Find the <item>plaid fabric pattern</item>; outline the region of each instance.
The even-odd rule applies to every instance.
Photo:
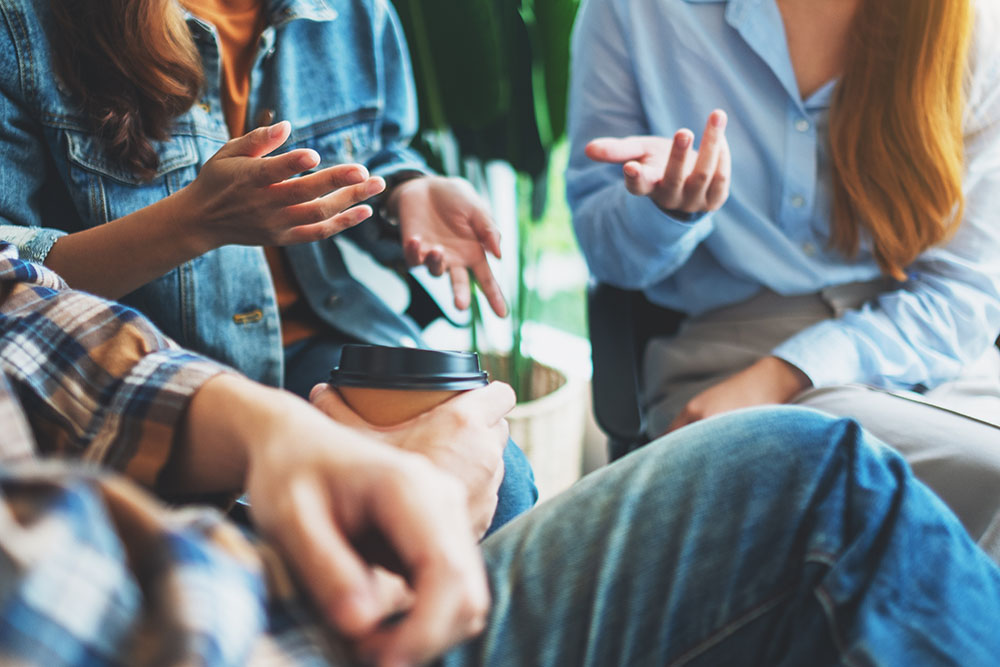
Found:
[[[79,459],[100,463],[152,488],[169,455],[175,428],[191,395],[209,378],[224,368],[179,348],[135,310],[69,289],[57,275],[41,266],[19,260],[13,245],[1,244],[0,257],[0,368],[26,411],[40,455]],[[22,438],[7,441],[0,442],[0,462],[9,458],[8,448],[23,449]]]
[[[62,462],[36,462],[0,467],[0,664],[52,666],[75,665],[333,665],[350,663],[335,637],[315,620],[319,617],[297,593],[278,558],[225,521],[216,510],[205,508],[169,510],[125,479]]]
[[[216,510],[205,508],[170,509],[113,470],[151,488],[168,457],[185,407],[197,388],[224,368],[180,349],[134,310],[67,288],[60,278],[43,267],[19,260],[13,245],[0,244],[0,665],[320,665],[348,663],[331,632],[323,628],[277,557],[270,549],[225,521]]]

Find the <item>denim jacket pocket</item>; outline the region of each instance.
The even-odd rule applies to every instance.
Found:
[[[380,111],[376,106],[358,108],[349,114],[338,116],[302,129],[297,140],[295,148],[311,148],[319,154],[322,167],[346,163],[365,163],[382,149],[381,139],[377,131],[376,124]]]
[[[89,225],[98,225],[121,217],[157,202],[193,181],[197,174],[199,160],[197,146],[194,137],[176,134],[169,142],[153,142],[158,158],[158,165],[152,178],[144,179],[108,155],[100,139],[91,133],[68,129],[64,131],[69,186],[77,207]]]

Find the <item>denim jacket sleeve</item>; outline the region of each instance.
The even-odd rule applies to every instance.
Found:
[[[381,50],[384,107],[379,129],[383,149],[370,160],[368,166],[372,172],[384,176],[407,170],[428,171],[426,164],[416,152],[409,148],[409,143],[417,131],[419,122],[417,100],[409,53],[400,22],[392,5],[386,0],[377,0],[375,8],[375,46]]]
[[[22,258],[42,262],[55,242],[64,232],[54,229],[40,227],[47,187],[47,172],[53,166],[42,136],[42,128],[29,106],[36,93],[31,59],[22,59],[23,49],[30,43],[33,24],[23,19],[18,3],[5,1],[0,4],[0,107],[0,143],[4,166],[0,170],[0,238],[16,245]]]
[[[383,108],[378,130],[382,148],[368,160],[367,165],[371,172],[387,178],[402,172],[430,172],[422,157],[408,146],[419,127],[417,99],[408,47],[400,22],[391,3],[379,0],[375,4],[374,39],[380,54]],[[402,262],[402,250],[397,240],[384,241],[386,236],[395,237],[384,221],[376,216],[367,223],[347,230],[344,234],[360,247],[371,254],[383,264],[392,265]],[[377,231],[372,228],[376,226],[382,228]]]

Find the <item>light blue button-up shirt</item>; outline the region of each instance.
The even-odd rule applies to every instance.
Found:
[[[807,99],[801,98],[787,48],[780,11],[773,0],[584,0],[575,29],[570,121],[571,150],[567,189],[579,243],[597,280],[645,292],[652,302],[694,314],[746,300],[764,287],[785,295],[815,293],[829,286],[879,278],[880,271],[864,241],[857,257],[847,258],[829,246],[832,199],[828,119],[835,82],[828,83]],[[947,245],[925,251],[908,269],[909,279],[864,307],[806,329],[773,351],[803,370],[817,387],[855,381],[890,387],[931,386],[955,377],[993,343],[1000,331],[1000,25],[996,0],[980,0],[976,9],[976,30],[966,120],[966,213],[959,231]],[[733,158],[732,192],[724,208],[691,224],[669,217],[647,198],[632,196],[625,190],[620,166],[593,163],[584,156],[585,143],[600,136],[671,135],[684,126],[700,134],[710,112],[717,107],[729,112],[727,135]]]

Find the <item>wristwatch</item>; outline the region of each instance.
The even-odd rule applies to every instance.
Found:
[[[375,215],[381,221],[392,227],[398,227],[398,216],[389,212],[388,207],[388,203],[392,192],[395,187],[407,181],[427,176],[425,172],[413,169],[406,169],[393,173],[385,178],[386,184],[385,190],[375,198],[376,201],[372,202]]]

